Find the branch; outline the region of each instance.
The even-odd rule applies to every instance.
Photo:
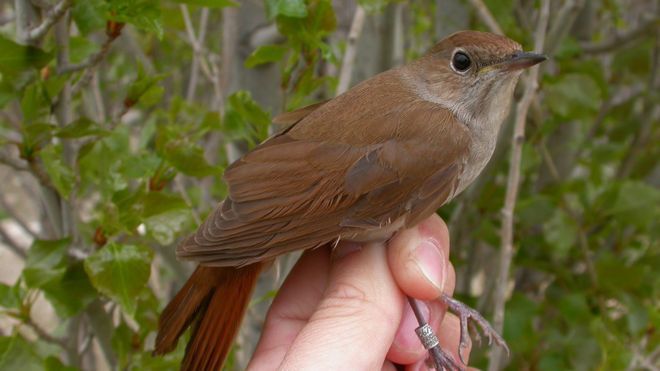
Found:
[[[30,169],[25,162],[25,161],[15,158],[4,151],[0,151],[0,163],[8,166],[18,171],[30,171]]]
[[[41,24],[27,32],[27,42],[33,42],[42,38],[50,29],[66,12],[70,7],[72,3],[72,0],[62,0],[54,6],[48,14],[43,20]]]
[[[5,192],[0,193],[0,205],[22,229],[34,239],[39,239],[39,237],[36,232],[35,232],[28,226],[26,222],[21,219],[15,209],[11,207],[11,206],[4,196]]]
[[[503,329],[506,295],[509,279],[509,272],[514,252],[513,243],[513,233],[514,211],[517,199],[520,182],[520,171],[525,131],[525,125],[527,113],[538,88],[539,65],[531,68],[526,80],[523,96],[516,104],[516,112],[512,142],[510,168],[507,181],[507,187],[504,205],[502,209],[501,244],[499,263],[499,270],[495,288],[493,324],[495,329],[500,333]],[[543,0],[539,14],[538,24],[535,34],[535,52],[543,52],[549,15],[550,0]],[[490,354],[489,371],[499,370],[505,355],[501,347],[492,347]]]
[[[505,35],[503,31],[486,5],[482,0],[470,0],[470,2],[477,12],[477,14],[481,20],[489,29],[493,33],[501,35]]]
[[[5,230],[0,224],[0,239],[7,247],[11,251],[24,260],[27,258],[26,250],[19,245]]]
[[[648,32],[656,29],[660,24],[660,18],[654,17],[650,19],[648,19],[635,28],[627,30],[619,34],[615,34],[611,39],[603,42],[594,44],[592,43],[582,43],[582,51],[587,54],[600,54],[610,52],[625,46],[636,39],[643,36]]]
[[[70,64],[62,65],[57,67],[57,74],[65,74],[79,71],[85,69],[94,67],[100,63],[104,58],[107,54],[113,41],[117,38],[109,35],[102,45],[100,50],[96,53],[90,56],[89,56],[87,60],[77,64]]]
[[[339,95],[347,91],[350,85],[357,49],[357,42],[361,34],[364,23],[366,13],[363,7],[357,4],[349,33],[346,48],[338,81],[338,85],[336,95]]]

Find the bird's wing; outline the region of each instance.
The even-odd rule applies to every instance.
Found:
[[[276,116],[272,120],[272,122],[277,131],[283,131],[291,127],[303,119],[315,110],[322,106],[329,101],[325,100],[320,102],[303,107],[296,110],[282,113]]]
[[[467,134],[460,128],[450,140],[431,140],[443,131],[455,129],[445,126],[458,124],[435,104],[425,102],[396,108],[396,115],[392,116],[385,108],[369,118],[382,127],[390,125],[414,125],[423,118],[445,128],[418,135],[405,130],[385,140],[360,146],[331,139],[324,141],[296,137],[293,129],[262,144],[229,167],[224,174],[229,190],[228,197],[207,219],[197,232],[180,245],[177,253],[180,257],[197,261],[205,265],[238,266],[252,263],[294,250],[313,248],[343,237],[357,235],[363,230],[381,228],[402,217],[428,216],[449,197],[460,173],[460,163],[467,149]],[[374,122],[352,123],[372,127]],[[396,128],[388,128],[389,132],[398,132]]]

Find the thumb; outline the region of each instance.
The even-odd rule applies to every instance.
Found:
[[[380,369],[396,332],[402,314],[403,297],[392,277],[388,266],[385,246],[381,243],[370,243],[357,248],[355,244],[347,243],[340,246],[331,270],[327,288],[315,312],[311,317],[307,325],[296,338],[280,366],[281,369]]]

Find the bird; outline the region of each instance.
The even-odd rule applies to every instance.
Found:
[[[181,242],[176,250],[177,258],[198,263],[198,267],[160,315],[154,354],[163,354],[174,350],[179,338],[191,324],[193,329],[181,366],[181,370],[217,370],[221,368],[236,336],[260,272],[282,254],[336,244],[339,240],[359,242],[386,241],[400,230],[413,227],[453,199],[474,181],[492,156],[500,129],[510,110],[515,87],[522,71],[545,60],[546,56],[523,51],[520,44],[504,36],[475,31],[459,31],[444,38],[418,59],[371,77],[335,98],[274,117],[273,121],[281,130],[227,167],[224,174],[229,192],[196,231]],[[505,343],[477,312],[454,299],[442,295],[438,297],[465,322],[471,319],[499,343]],[[438,361],[447,369],[461,368],[447,359]],[[466,335],[461,333],[463,347]]]

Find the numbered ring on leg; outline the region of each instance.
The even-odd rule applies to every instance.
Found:
[[[428,323],[422,326],[418,327],[415,331],[417,335],[425,349],[430,349],[435,347],[439,345],[439,341],[433,330]]]

